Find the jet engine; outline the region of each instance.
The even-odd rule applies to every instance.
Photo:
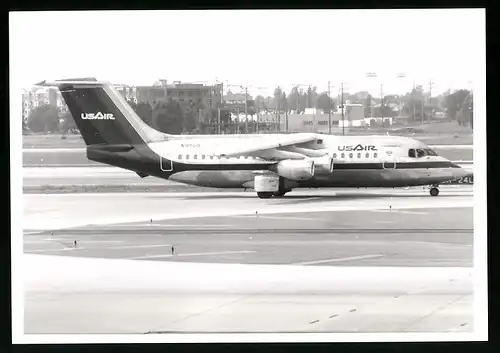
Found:
[[[282,160],[275,165],[271,167],[271,170],[281,176],[290,180],[307,180],[313,177],[315,173],[315,164],[313,160]]]

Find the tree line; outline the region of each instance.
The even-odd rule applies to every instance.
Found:
[[[151,103],[128,101],[132,108],[148,125],[162,132],[173,134],[185,134],[189,133],[212,134],[217,132],[217,125],[220,120],[221,131],[228,133],[256,131],[255,122],[231,122],[231,110],[218,105],[214,108],[207,108],[201,99],[179,102],[170,98],[156,101]],[[473,109],[473,97],[470,91],[462,89],[446,93],[443,100],[439,96],[432,99],[430,104],[426,100],[421,90],[415,89],[403,96],[387,95],[381,99],[377,99],[368,94],[364,100],[360,100],[358,94],[344,93],[344,100],[364,105],[365,117],[374,116],[383,116],[388,117],[397,115],[388,105],[394,103],[402,107],[402,113],[408,116],[410,121],[429,120],[433,111],[445,111],[449,119],[456,120],[458,124],[472,127]],[[318,93],[316,87],[309,87],[305,90],[294,86],[288,95],[278,86],[274,92],[274,97],[265,98],[259,94],[252,103],[247,105],[247,114],[252,115],[259,111],[277,111],[282,113],[292,111],[303,112],[308,108],[336,111],[335,100],[329,97],[328,92]],[[29,131],[36,133],[60,133],[65,134],[78,130],[69,111],[59,112],[56,107],[48,105],[41,105],[31,111],[26,123],[23,118],[23,132]],[[378,100],[381,104],[376,107],[371,106],[374,99]],[[265,124],[260,124],[262,130],[266,129]],[[436,103],[441,100],[441,104]]]
[[[329,97],[328,92],[317,93],[317,87],[310,86],[305,90],[296,86],[294,86],[288,95],[284,92],[282,88],[278,87],[274,90],[274,96],[266,98],[261,95],[256,96],[255,101],[255,107],[260,110],[275,110],[281,112],[294,111],[298,113],[302,113],[308,108],[316,108],[326,111],[330,110],[335,112],[335,101]]]
[[[227,109],[221,109],[219,113],[217,108],[206,109],[201,99],[184,102],[181,103],[175,100],[169,98],[151,102],[140,102],[128,101],[129,104],[143,121],[150,126],[155,129],[162,132],[172,134],[184,134],[195,133],[205,134],[216,133],[219,119],[224,132],[228,133],[240,131],[239,127],[235,128],[231,122],[231,111]],[[58,111],[56,107],[48,105],[42,105],[32,110],[26,123],[23,118],[23,132],[30,131],[36,133],[62,133],[63,135],[78,130],[70,111],[62,112]],[[247,113],[251,114],[255,113],[252,106]],[[248,129],[248,123],[244,125]]]

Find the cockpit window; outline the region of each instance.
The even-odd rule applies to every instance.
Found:
[[[412,158],[416,158],[416,156],[415,149],[409,149],[408,154],[408,156]]]
[[[417,152],[417,156],[418,158],[422,158],[422,157],[426,156],[426,154],[425,150],[419,149],[417,149],[416,152]]]
[[[432,156],[438,156],[438,154],[434,151],[431,149],[425,149],[425,153],[426,151],[427,155]]]

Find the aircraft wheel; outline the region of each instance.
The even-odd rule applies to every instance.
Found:
[[[439,189],[435,187],[432,187],[430,190],[430,195],[433,196],[438,196],[439,194]]]
[[[257,192],[257,196],[262,199],[267,198],[271,198],[273,196],[273,192]]]

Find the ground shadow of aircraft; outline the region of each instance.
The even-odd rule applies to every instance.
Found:
[[[272,198],[267,200],[269,202],[283,201],[283,203],[292,203],[286,201],[296,200],[296,202],[304,201],[307,202],[317,202],[343,200],[376,199],[374,198],[417,198],[428,197],[426,192],[412,194],[396,193],[371,193],[359,191],[357,192],[341,192],[333,194],[302,194],[298,195],[288,194],[285,196]],[[179,199],[186,200],[205,200],[242,199],[253,198],[253,194],[242,192],[238,194],[224,194],[224,193],[205,195],[196,194],[179,196]],[[172,196],[151,195],[150,198],[167,198]],[[448,195],[444,194],[439,197],[452,197],[456,195]]]

